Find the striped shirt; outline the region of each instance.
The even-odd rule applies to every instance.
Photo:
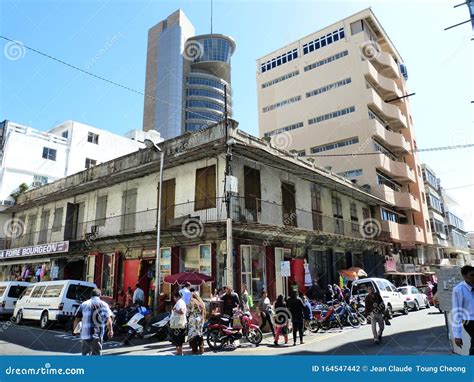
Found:
[[[112,313],[108,305],[98,297],[92,297],[91,299],[86,301],[81,304],[76,314],[76,318],[81,318],[82,322],[81,333],[81,339],[85,340],[98,339],[102,339],[104,335],[106,325],[108,318],[112,316]]]

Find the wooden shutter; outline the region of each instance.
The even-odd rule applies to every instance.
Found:
[[[196,170],[195,193],[195,211],[199,210],[211,208],[216,208],[216,166],[212,165],[207,167]]]
[[[175,185],[176,183],[175,178],[163,181],[162,203],[161,218],[161,223],[162,227],[166,227],[170,226],[174,218],[175,206]],[[159,194],[159,187],[158,189],[158,196]]]
[[[104,226],[105,226],[106,211],[107,201],[107,195],[102,195],[104,196],[98,196],[97,199],[96,206],[96,210],[95,225]]]
[[[285,225],[292,226],[296,227],[297,225],[296,211],[295,190],[295,186],[292,184],[282,182],[281,189],[282,187],[282,200],[283,224]]]
[[[260,172],[259,170],[244,166],[244,190],[245,204],[245,208],[252,211],[256,210],[261,211],[261,203],[259,202],[261,198],[261,193]]]
[[[312,213],[313,225],[313,229],[316,230],[322,231],[323,230],[322,223],[322,213],[321,192],[316,186],[312,186],[311,189],[311,203]]]

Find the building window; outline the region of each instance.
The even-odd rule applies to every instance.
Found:
[[[428,206],[433,208],[439,211],[440,212],[442,212],[442,207],[440,199],[430,193],[428,196],[427,201]]]
[[[381,216],[382,220],[387,221],[397,222],[398,224],[398,217],[395,213],[383,208],[381,208]]]
[[[212,275],[212,269],[211,244],[203,244],[190,247],[181,247],[180,260],[181,264],[180,271],[185,272],[196,272],[210,276]],[[211,288],[210,284],[204,284],[201,286],[196,286],[203,298],[211,298]]]
[[[358,20],[358,21],[351,23],[350,27],[351,31],[351,35],[354,35],[358,33],[363,32],[364,28],[363,20]]]
[[[303,45],[303,53],[304,55],[331,44],[343,38],[344,38],[344,28],[340,28],[328,34],[317,39],[311,41]]]
[[[52,148],[44,147],[43,150],[42,158],[49,160],[56,161],[57,150]]]
[[[87,158],[85,160],[85,168],[88,169],[97,164],[97,161],[93,159]]]
[[[342,203],[340,197],[333,195],[332,198],[332,208],[334,220],[334,233],[337,234],[344,235],[344,226],[342,208]]]
[[[425,220],[426,228],[427,226],[427,231],[430,232],[430,225],[428,220]]]
[[[256,169],[244,166],[244,188],[245,208],[251,212],[256,211],[261,211],[261,192],[260,171]]]
[[[212,165],[204,168],[196,169],[195,188],[195,211],[212,208],[216,208],[216,166]]]
[[[426,203],[425,193],[423,192],[420,194],[422,195],[422,199],[423,203]]]
[[[98,144],[99,144],[99,135],[92,132],[88,132],[88,139],[87,139],[89,143]]]
[[[266,88],[270,86],[274,85],[278,83],[286,80],[295,76],[299,75],[299,70],[296,70],[276,78],[272,80],[266,82],[261,85],[262,88]]]
[[[48,177],[46,176],[34,175],[33,182],[34,185],[37,186],[43,185],[48,183]]]
[[[351,170],[339,173],[337,174],[344,177],[349,178],[361,176],[363,175],[363,170],[361,169],[357,169],[355,170]]]
[[[316,68],[327,64],[331,62],[339,59],[344,57],[348,55],[348,51],[346,50],[333,55],[328,57],[324,59],[313,63],[304,67],[305,72]]]
[[[295,185],[289,183],[283,182],[281,183],[282,201],[282,221],[285,226],[290,226],[297,227],[296,199]]]
[[[303,127],[303,122],[300,122],[286,126],[282,128],[276,129],[266,133],[264,133],[264,136],[268,137],[280,134],[280,133],[297,129]]]
[[[298,49],[296,48],[284,54],[274,58],[265,62],[260,65],[260,69],[261,73],[263,73],[295,59],[298,57]]]
[[[311,148],[311,153],[317,153],[331,150],[339,148],[350,145],[357,144],[359,141],[358,137],[354,137],[343,140],[335,142],[321,146]]]
[[[342,109],[313,118],[309,119],[308,122],[309,125],[319,123],[324,121],[342,116],[350,113],[355,112],[355,106],[353,106]]]
[[[102,195],[104,196],[99,196],[97,197],[96,206],[95,225],[100,226],[105,226],[106,218],[107,197],[107,195]]]
[[[377,171],[377,183],[380,185],[384,185],[388,187],[397,192],[400,192],[402,187],[399,183],[396,182],[391,178]]]
[[[61,231],[62,226],[63,214],[63,207],[61,207],[55,209],[53,222],[52,231],[55,232]]]
[[[351,83],[351,78],[347,78],[336,82],[317,89],[311,91],[306,93],[306,97],[308,98],[328,91]]]
[[[69,134],[68,135],[69,131],[67,130],[66,130],[62,132],[61,135],[63,138],[67,139]]]
[[[322,231],[323,229],[322,209],[321,190],[320,186],[316,185],[317,184],[312,184],[311,189],[311,207],[312,211],[313,229],[317,231]]]
[[[266,280],[265,257],[264,247],[245,245],[240,245],[241,255],[241,283],[246,285],[249,293],[253,297],[253,301],[260,300],[262,291],[266,290]]]
[[[301,100],[301,96],[299,95],[294,97],[293,97],[276,103],[265,107],[263,107],[262,112],[264,113],[293,103],[297,102]]]

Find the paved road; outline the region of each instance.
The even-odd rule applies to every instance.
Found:
[[[277,347],[273,346],[273,339],[269,337],[265,338],[260,346],[256,347],[249,344],[243,344],[238,349],[230,348],[218,353],[211,352],[207,348],[206,355],[282,355],[329,354],[340,355],[415,354],[419,355],[426,354],[451,354],[445,328],[444,315],[438,313],[436,309],[432,308],[411,313],[407,316],[396,316],[392,321],[392,325],[385,328],[383,343],[375,346],[372,339],[370,326],[367,325],[358,329],[346,328],[342,331],[334,329],[328,332],[305,336],[305,344],[296,346],[289,345]],[[80,351],[80,343],[78,338],[66,333],[59,327],[48,330],[41,330],[37,325],[31,324],[17,326],[7,321],[2,321],[0,325],[0,354],[35,354],[78,355]],[[173,355],[173,348],[169,342],[149,342],[138,340],[131,346],[124,346],[118,340],[105,343],[104,353],[112,355]],[[189,353],[189,349],[185,349],[185,353]]]

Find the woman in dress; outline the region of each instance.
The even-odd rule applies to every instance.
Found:
[[[172,310],[170,321],[171,342],[176,346],[176,355],[183,355],[182,346],[185,341],[186,331],[187,317],[186,319],[187,309],[186,305],[181,295],[178,290],[174,295],[175,304]]]
[[[189,315],[188,322],[188,340],[190,345],[192,349],[192,354],[203,354],[204,350],[203,329],[203,324],[205,320],[206,312],[205,304],[204,303],[197,292],[193,292],[191,298],[188,308]]]

